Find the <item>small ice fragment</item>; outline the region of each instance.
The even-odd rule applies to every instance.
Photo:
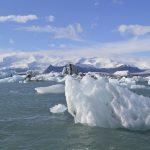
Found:
[[[66,111],[67,109],[67,107],[66,106],[62,104],[58,104],[58,105],[53,106],[55,107],[50,108],[50,112],[53,113],[62,113]]]

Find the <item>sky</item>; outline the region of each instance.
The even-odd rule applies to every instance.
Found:
[[[0,9],[0,51],[43,51],[52,51],[55,53],[63,52],[67,53],[68,52],[73,54],[78,53],[82,55],[86,54],[91,55],[131,55],[141,57],[150,57],[150,0],[1,0]]]

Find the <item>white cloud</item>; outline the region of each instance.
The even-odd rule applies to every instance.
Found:
[[[121,25],[118,27],[118,31],[121,33],[126,34],[124,33],[129,33],[135,36],[140,36],[150,33],[150,26],[135,25]]]
[[[10,15],[8,16],[0,16],[0,21],[1,23],[6,22],[11,22],[9,21],[13,22],[22,23],[26,23],[26,22],[38,19],[39,18],[35,15],[22,15],[24,16],[18,15]]]
[[[76,24],[71,24],[65,27],[58,27],[49,25],[45,26],[37,26],[23,27],[18,29],[23,30],[24,30],[32,32],[45,32],[53,34],[53,38],[56,39],[61,39],[61,38],[73,40],[78,41],[82,41],[81,33],[82,34],[83,33],[83,29],[81,25],[79,24],[81,23],[74,23]]]
[[[124,3],[123,0],[113,0],[111,1],[115,4],[120,4],[120,5]]]
[[[18,28],[18,30],[23,30],[33,32],[51,32],[49,33],[54,32],[55,28],[54,30],[55,27],[50,26],[52,25],[42,26],[38,26],[32,25],[34,26],[24,27]]]
[[[47,21],[50,22],[54,22],[55,18],[56,17],[52,15],[48,15],[50,16],[46,17]]]

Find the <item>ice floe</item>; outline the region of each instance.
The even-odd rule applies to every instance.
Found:
[[[62,84],[55,84],[57,85],[53,85],[46,87],[38,87],[34,89],[38,92],[37,93],[41,94],[52,93],[56,94],[60,93],[64,93],[65,91],[64,90],[65,86]]]
[[[16,75],[12,76],[14,77],[3,78],[5,79],[0,79],[0,83],[5,83],[18,82],[22,81],[26,78],[24,76]]]
[[[66,111],[67,109],[67,107],[66,106],[62,104],[58,104],[58,105],[53,106],[55,107],[50,108],[50,112],[53,113],[62,113]]]
[[[135,94],[127,88],[116,83],[117,81],[110,82],[108,79],[101,77],[96,80],[88,76],[83,77],[83,79],[79,81],[70,76],[68,76],[65,83],[66,84],[65,88],[65,92],[68,110],[69,113],[74,117],[75,123],[80,123],[87,124],[91,126],[109,127],[114,128],[126,128],[135,130],[144,129],[150,129],[150,98]]]

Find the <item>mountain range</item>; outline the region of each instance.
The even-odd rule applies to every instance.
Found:
[[[95,72],[100,72],[113,73],[117,71],[127,70],[132,73],[141,72],[149,70],[149,62],[145,62],[140,59],[127,59],[129,60],[124,59],[103,57],[81,57],[77,56],[73,57],[67,56],[52,55],[48,53],[36,52],[37,53],[31,52],[23,52],[15,53],[17,52],[12,52],[10,53],[1,53],[0,58],[0,69],[4,71],[13,70],[17,72],[24,72],[28,70],[37,70],[41,72],[48,73],[52,71],[58,72],[62,71],[63,68],[66,64],[71,63],[75,64],[80,72],[90,72],[88,71]]]

